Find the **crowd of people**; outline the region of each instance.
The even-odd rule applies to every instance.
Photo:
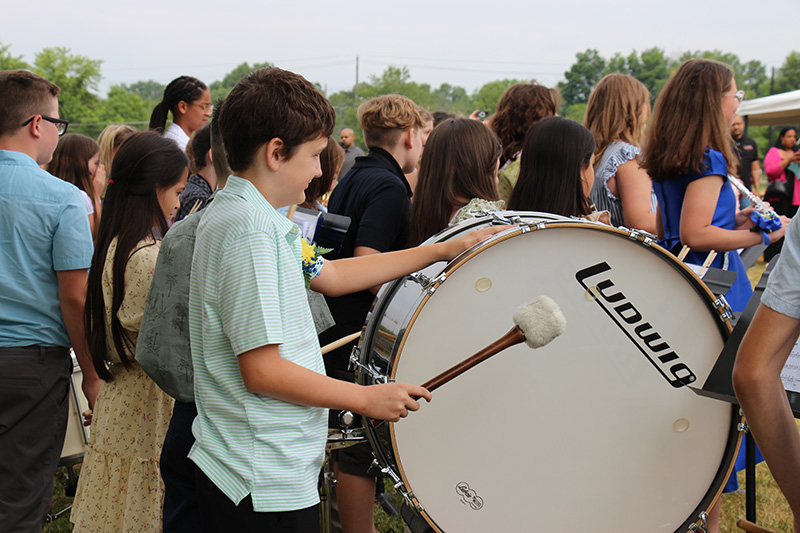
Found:
[[[7,531],[39,531],[49,507],[66,425],[72,348],[82,371],[91,433],[70,518],[76,531],[318,530],[319,522],[318,480],[329,425],[335,426],[339,409],[394,422],[432,398],[428,390],[407,383],[357,386],[348,365],[352,342],[323,355],[319,347],[361,329],[381,284],[448,259],[504,228],[488,228],[437,243],[429,238],[464,219],[493,210],[537,211],[641,230],[657,235],[663,247],[699,266],[715,251],[714,267],[735,271],[738,277],[726,297],[734,312],[743,311],[753,292],[737,249],[785,241],[781,258],[738,356],[732,379],[754,435],[795,515],[795,530],[800,532],[800,438],[780,381],[780,371],[800,332],[800,234],[791,219],[800,203],[797,129],[786,127],[763,161],[772,192],[786,200],[780,228],[765,230],[754,223],[754,209],[728,181],[737,177],[756,192],[762,181],[757,146],[745,136],[736,109],[743,98],[727,65],[697,58],[684,63],[662,89],[651,111],[648,88],[630,76],[610,73],[590,94],[584,124],[558,116],[559,92],[533,82],[511,86],[486,121],[424,110],[402,95],[385,95],[363,102],[357,113],[368,153],[355,145],[353,129],[341,130],[341,145],[332,138],[336,116],[328,100],[302,76],[272,67],[244,76],[224,100],[213,102],[206,84],[184,75],[168,84],[146,131],[111,124],[95,139],[66,132],[69,123],[58,116],[59,87],[27,71],[0,71],[0,382],[0,523]],[[376,474],[368,444],[337,451],[333,456],[342,531],[372,533]],[[350,217],[350,225],[339,248],[326,258],[309,251],[291,217],[293,206]],[[718,529],[718,505],[711,514],[709,532]]]

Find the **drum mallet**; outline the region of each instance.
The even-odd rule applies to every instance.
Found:
[[[761,527],[756,524],[744,519],[739,519],[736,523],[737,527],[747,532],[752,533],[776,533],[771,530]]]
[[[564,332],[566,325],[566,320],[557,303],[547,296],[541,296],[519,307],[513,315],[514,327],[504,336],[475,354],[421,385],[429,391],[435,390],[473,367],[505,349],[520,343],[524,342],[534,349],[545,346]]]
[[[358,339],[363,332],[359,331],[339,339],[333,342],[328,344],[321,348],[321,352],[323,355],[353,341]]]

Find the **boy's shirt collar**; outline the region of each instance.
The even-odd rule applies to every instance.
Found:
[[[252,205],[258,210],[264,212],[276,225],[279,231],[284,234],[287,242],[291,243],[297,239],[300,235],[300,231],[297,225],[287,218],[279,213],[266,199],[251,182],[243,178],[233,175],[228,178],[226,186],[218,192],[226,194],[230,193],[239,196],[244,199]]]
[[[0,159],[4,159],[13,160],[17,164],[22,165],[39,167],[35,160],[29,155],[25,153],[11,150],[0,150]]]

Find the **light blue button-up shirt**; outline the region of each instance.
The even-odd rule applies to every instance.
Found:
[[[93,244],[85,204],[77,187],[53,176],[40,168],[30,156],[19,152],[0,150],[0,347],[41,346],[70,346],[59,303],[57,271],[88,269],[92,260]]]

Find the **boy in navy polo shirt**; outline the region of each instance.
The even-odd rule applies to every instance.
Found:
[[[425,126],[424,114],[412,100],[398,95],[384,95],[365,102],[358,108],[358,117],[369,152],[367,156],[357,158],[355,164],[333,191],[329,204],[329,212],[351,217],[351,224],[342,245],[339,257],[355,257],[401,250],[407,247],[412,190],[405,176],[416,168],[422,149],[421,129]],[[368,472],[373,457],[368,445],[362,444],[336,452],[337,496],[340,517],[344,531],[372,531],[375,484],[375,477]],[[327,300],[336,325],[321,335],[321,343],[326,344],[362,328],[378,287],[356,293]],[[353,381],[352,373],[347,372],[348,359],[353,346],[353,342],[325,355],[326,370],[330,376]]]

